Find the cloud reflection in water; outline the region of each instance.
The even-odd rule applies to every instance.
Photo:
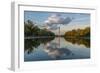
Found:
[[[67,56],[74,55],[71,50],[67,49],[69,48],[65,48],[59,47],[59,44],[57,43],[47,43],[44,49],[44,50],[50,57],[54,59],[58,59],[62,57],[63,56]]]

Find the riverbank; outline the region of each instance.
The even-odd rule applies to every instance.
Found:
[[[54,38],[56,36],[38,36],[32,37],[34,36],[30,37],[24,37],[24,39],[31,39],[42,38]]]

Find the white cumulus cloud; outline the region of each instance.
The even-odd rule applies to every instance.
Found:
[[[48,19],[44,21],[45,24],[49,26],[53,26],[55,24],[61,24],[66,25],[64,24],[68,24],[73,20],[69,17],[63,17],[59,14],[53,14],[47,18]]]

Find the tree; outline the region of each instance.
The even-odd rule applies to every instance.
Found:
[[[35,34],[33,34],[34,30],[34,25],[32,21],[28,20],[29,21],[24,22],[24,32],[25,36],[31,36]]]
[[[46,29],[40,29],[38,26],[34,25],[36,24],[29,20],[25,22],[24,23],[24,31],[25,37],[32,36],[54,36],[56,35],[52,32]]]
[[[85,29],[75,29],[77,30],[74,29],[70,31],[65,32],[65,35],[63,36],[68,37],[90,37],[90,27],[86,27]]]

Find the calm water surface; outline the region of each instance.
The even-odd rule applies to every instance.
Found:
[[[78,39],[72,38],[74,39],[68,39],[68,38],[66,39],[62,37],[57,37],[55,38],[44,38],[46,39],[41,38],[37,38],[33,39],[34,38],[30,39],[25,39],[25,44],[24,48],[25,46],[24,53],[24,61],[26,62],[31,61],[35,61],[50,60],[61,60],[76,59],[85,59],[90,58],[90,39],[86,38],[88,39],[84,38]]]

